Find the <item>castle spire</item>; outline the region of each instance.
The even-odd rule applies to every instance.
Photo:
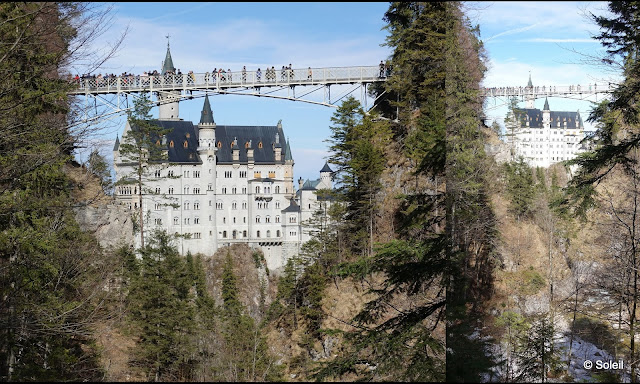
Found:
[[[545,99],[545,103],[543,109],[544,111],[548,111],[550,110],[548,102],[548,98],[546,96]]]
[[[529,71],[529,78],[527,86],[529,87],[533,87],[532,81],[531,78],[531,74]]]
[[[214,124],[213,113],[210,104],[209,100],[208,95],[205,95],[205,99],[203,108],[201,112],[201,118],[199,123],[200,125],[205,124]]]
[[[165,60],[163,61],[163,65],[162,72],[161,72],[163,75],[169,72],[175,73],[175,69],[170,52],[169,39],[170,35],[166,35],[168,36],[164,36],[168,39],[167,42],[167,50]]]

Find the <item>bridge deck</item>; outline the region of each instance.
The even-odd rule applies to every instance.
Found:
[[[232,88],[254,88],[269,87],[323,85],[369,83],[386,80],[386,73],[381,75],[379,66],[355,67],[304,68],[288,70],[276,69],[272,71],[235,71],[223,73],[186,73],[178,75],[169,74],[152,76],[146,75],[133,75],[104,78],[83,78],[73,81],[79,87],[69,94],[115,94],[119,93],[172,91],[207,90],[222,90]]]
[[[599,94],[610,94],[617,86],[617,84],[609,83],[594,83],[585,85],[548,86],[522,87],[500,87],[482,88],[481,91],[483,97],[523,97],[532,96],[536,98],[547,97],[559,97],[580,95],[585,96]]]

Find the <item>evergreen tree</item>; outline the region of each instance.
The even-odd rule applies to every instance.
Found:
[[[179,256],[177,249],[171,245],[171,238],[164,232],[156,231],[144,249],[140,249],[141,257],[140,274],[135,278],[129,294],[130,308],[129,318],[140,330],[140,339],[138,346],[137,361],[154,381],[190,380],[195,363],[192,359],[195,333],[195,307],[191,291],[194,276],[189,274],[185,260]]]
[[[152,107],[148,95],[144,93],[134,100],[134,109],[128,112],[128,123],[130,128],[123,137],[119,147],[120,156],[128,163],[133,166],[132,174],[124,175],[117,181],[117,185],[135,185],[134,192],[138,200],[133,204],[137,209],[137,216],[136,221],[140,235],[140,248],[144,248],[145,223],[146,219],[143,203],[143,195],[156,194],[153,190],[146,187],[147,183],[154,179],[151,175],[163,166],[163,162],[168,159],[165,135],[170,131],[150,121],[152,117],[150,112]]]
[[[532,170],[521,156],[516,161],[504,164],[507,187],[507,192],[510,198],[510,209],[519,221],[522,217],[530,217],[533,208],[532,205],[535,194],[535,189]]]
[[[274,364],[274,360],[268,351],[266,340],[261,333],[261,329],[250,316],[244,313],[245,309],[238,297],[237,279],[233,271],[233,261],[228,251],[222,274],[222,294],[223,304],[221,312],[221,330],[224,346],[220,351],[219,372],[213,380],[240,381],[270,381],[279,379],[280,372]]]
[[[70,48],[77,45],[77,38],[86,39],[81,21],[92,22],[82,13],[87,9],[80,3],[0,3],[0,58],[0,102],[3,106],[0,114],[0,268],[3,272],[0,276],[0,381],[94,381],[102,377],[91,324],[102,315],[99,304],[107,295],[103,289],[110,266],[95,240],[81,231],[75,220],[70,195],[72,183],[63,171],[63,166],[69,163],[77,138],[66,125],[71,103],[66,94],[71,86],[63,77],[62,69],[70,58]]]

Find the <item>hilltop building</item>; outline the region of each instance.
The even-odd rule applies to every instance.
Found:
[[[179,118],[178,102],[179,94],[158,95],[159,100],[166,99],[159,106],[159,118],[150,122],[170,131],[158,141],[158,145],[166,146],[166,161],[159,164],[149,164],[151,177],[145,182],[142,201],[147,233],[154,228],[164,229],[171,234],[187,235],[178,239],[178,249],[184,256],[187,252],[211,255],[220,247],[237,243],[245,243],[264,252],[268,268],[274,269],[285,265],[287,260],[298,253],[302,244],[310,238],[310,230],[306,227],[314,212],[329,202],[317,199],[315,191],[321,188],[332,189],[332,171],[326,163],[320,172],[320,180],[300,182],[299,191],[294,190],[293,171],[294,162],[290,146],[280,120],[275,126],[244,126],[218,125],[214,120],[209,97],[205,96],[200,120],[197,125]],[[114,149],[114,166],[118,181],[136,173],[133,164],[120,154],[120,139],[116,138]],[[115,192],[118,201],[134,211],[138,209],[138,192],[135,184],[117,186]],[[162,73],[174,70],[168,46]],[[123,138],[133,127],[127,122],[124,129]],[[139,246],[139,236],[135,236],[135,247]]]
[[[585,136],[583,121],[579,112],[557,111],[551,111],[547,97],[542,110],[534,108],[534,98],[531,94],[526,100],[526,108],[516,110],[515,119],[511,110],[507,116],[506,131],[507,141],[511,146],[512,153],[515,158],[522,156],[531,167],[548,167],[553,164],[572,159],[586,148],[581,143]],[[530,77],[528,87],[533,87]]]

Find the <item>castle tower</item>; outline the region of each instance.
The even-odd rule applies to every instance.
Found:
[[[543,127],[545,128],[549,128],[550,126],[550,109],[548,101],[548,98],[545,98],[545,102],[542,113],[543,113]]]
[[[295,192],[293,178],[293,171],[294,161],[291,153],[291,149],[289,144],[290,140],[285,139],[286,144],[285,147],[284,160],[285,158],[285,191],[287,199],[293,199],[295,196]]]
[[[157,92],[157,95],[159,103],[159,120],[179,120],[179,105],[180,91],[170,91],[168,92]],[[176,71],[172,59],[170,52],[169,41],[167,43],[167,50],[165,59],[163,62],[161,74],[165,81],[173,81],[173,79],[180,82],[183,80],[174,77]]]
[[[526,102],[526,108],[529,109],[534,109],[535,107],[535,103],[534,105],[535,98],[533,94],[533,86],[531,78],[531,74],[529,74],[529,80],[527,85],[527,89]]]
[[[327,162],[326,161],[324,167],[320,170],[320,174],[321,182],[322,186],[317,186],[318,189],[322,188],[331,189],[332,187],[332,181],[331,176],[333,172],[330,167],[329,167]]]
[[[202,174],[209,179],[205,191],[208,201],[215,201],[216,181],[216,154],[217,148],[215,144],[215,131],[216,125],[213,118],[213,114],[208,96],[206,94],[199,124],[197,125],[198,139],[198,154],[202,163]],[[216,208],[209,205],[203,204],[204,216],[213,218],[208,221],[210,227],[203,230],[203,238],[207,243],[207,249],[217,249],[218,245],[217,239],[216,214]]]

